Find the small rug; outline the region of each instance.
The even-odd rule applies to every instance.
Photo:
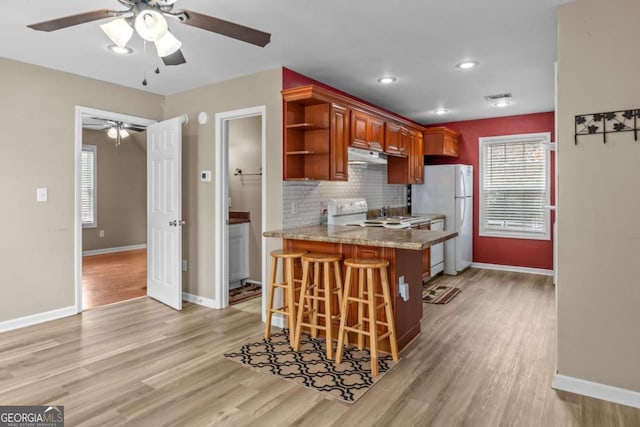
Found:
[[[379,354],[379,373],[374,379],[370,376],[370,353],[366,350],[359,350],[355,347],[345,347],[343,354],[343,361],[337,365],[334,360],[326,358],[325,339],[312,339],[307,335],[303,333],[299,350],[295,352],[289,345],[287,330],[272,334],[269,340],[262,339],[256,342],[245,344],[236,352],[224,354],[224,357],[260,371],[268,373],[319,392],[326,396],[341,400],[348,403],[354,403],[374,385],[393,367],[399,363],[393,361],[390,355]]]
[[[423,295],[422,299],[424,303],[439,304],[445,304],[449,302],[457,295],[462,291],[458,288],[442,285],[424,285],[423,290]]]
[[[246,301],[255,298],[260,297],[262,293],[261,285],[252,283],[247,283],[239,287],[229,290],[229,305],[231,305]]]

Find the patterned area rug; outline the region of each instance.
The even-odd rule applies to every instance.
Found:
[[[363,395],[374,385],[393,367],[399,363],[393,361],[390,355],[379,355],[379,374],[372,379],[370,373],[370,353],[366,350],[359,350],[355,347],[345,347],[342,363],[336,364],[334,360],[326,358],[325,339],[312,340],[306,333],[302,336],[299,351],[295,352],[289,345],[287,330],[272,333],[270,340],[262,340],[243,345],[238,352],[224,354],[224,357],[255,369],[261,372],[266,372],[322,393],[327,396],[349,403],[353,403]]]
[[[234,289],[229,290],[229,305],[231,305],[246,301],[255,298],[260,297],[262,293],[261,285],[252,283],[246,283],[246,284]]]
[[[424,303],[439,304],[445,304],[449,302],[457,295],[462,291],[458,288],[442,285],[423,285],[423,295],[422,299]]]

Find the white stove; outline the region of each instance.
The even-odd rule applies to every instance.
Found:
[[[327,207],[327,224],[332,225],[363,225],[366,220],[367,211],[368,209],[366,200],[362,198],[354,198],[352,199],[329,199]]]
[[[411,228],[411,217],[390,217],[371,219],[366,219],[368,207],[366,200],[362,198],[354,198],[352,199],[331,199],[328,201],[327,214],[327,224],[332,225],[365,226],[365,227],[404,228]]]

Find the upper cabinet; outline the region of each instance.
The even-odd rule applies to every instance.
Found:
[[[346,107],[334,103],[322,96],[323,92],[309,86],[283,91],[285,117],[283,153],[284,157],[284,180],[347,180],[347,170],[348,120],[349,112]]]
[[[388,154],[387,174],[389,184],[418,184],[423,182],[423,127],[390,113],[349,97],[315,85],[310,85],[282,90],[284,105],[283,171],[283,179],[288,180],[331,180],[344,181],[348,179],[348,163],[347,150],[349,146]]]
[[[406,156],[408,154],[405,151],[405,141],[402,135],[408,133],[407,129],[395,123],[391,122],[386,122],[385,127],[384,152],[390,155],[402,156]]]
[[[404,157],[389,156],[387,166],[388,184],[420,184],[424,183],[423,154],[423,143],[422,130],[405,128],[401,128],[400,135],[401,143],[408,155]]]
[[[384,141],[384,120],[373,115],[354,109],[351,113],[351,146],[372,151],[382,152]]]
[[[452,130],[445,127],[433,127],[431,128],[427,128],[424,133],[424,155],[433,155],[453,157],[459,157],[459,148],[460,134]]]

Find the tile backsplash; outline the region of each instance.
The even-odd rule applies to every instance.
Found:
[[[384,206],[399,207],[407,205],[407,185],[387,184],[387,165],[349,165],[349,178],[348,182],[334,181],[283,181],[283,227],[287,228],[318,224],[326,221],[326,217],[323,213],[327,206],[327,200],[334,198],[351,198],[362,197],[367,200],[369,209],[378,209]]]

